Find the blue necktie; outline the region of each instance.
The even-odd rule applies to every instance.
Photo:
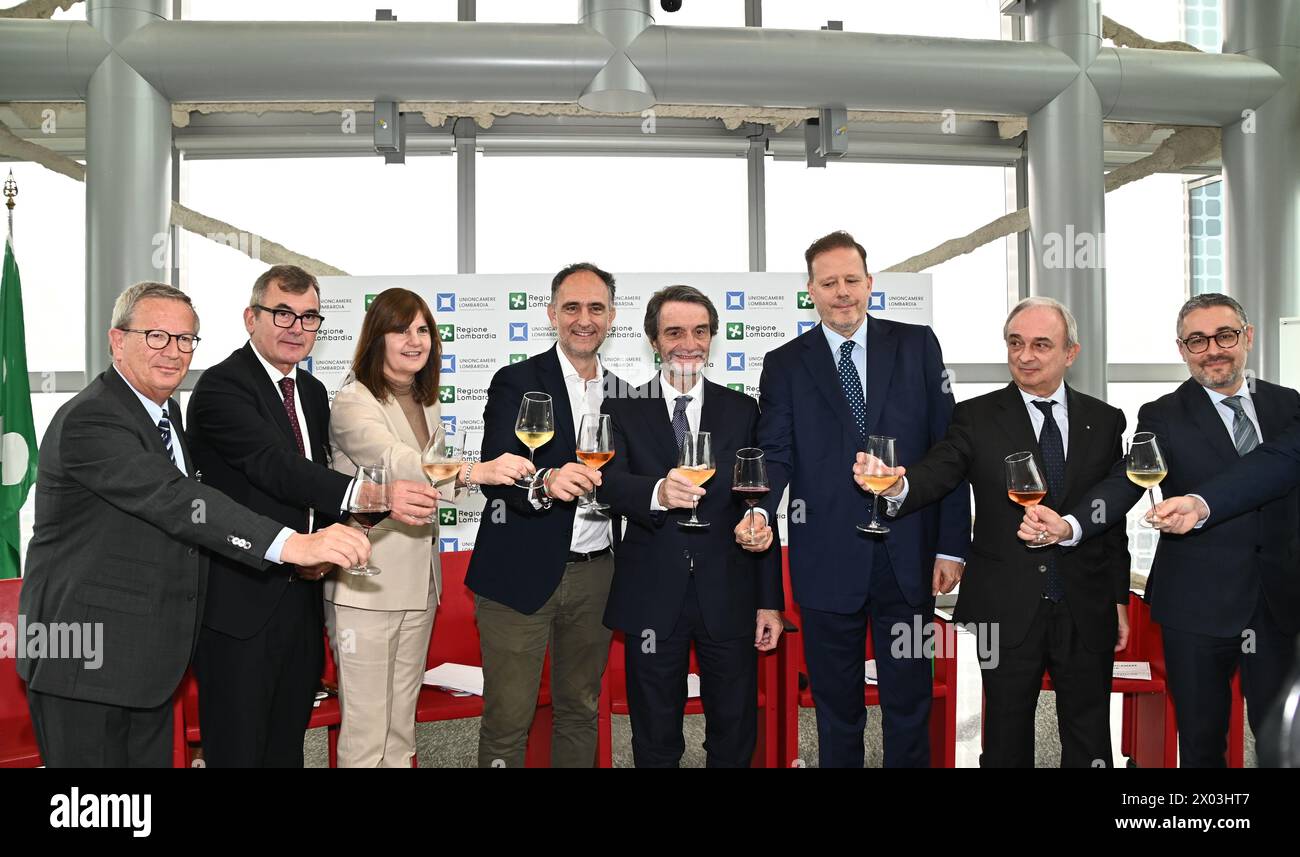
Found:
[[[686,410],[693,397],[685,395],[675,398],[675,408],[671,420],[679,452],[682,447],[685,435],[689,430],[686,414]]]
[[[851,354],[855,343],[850,339],[841,344],[838,371],[844,393],[861,440],[865,443],[867,435],[867,415],[861,379],[853,362]]]
[[[1240,396],[1225,397],[1222,403],[1234,412],[1232,431],[1234,445],[1240,455],[1246,455],[1259,445],[1259,438],[1253,424],[1245,412]]]
[[[1054,508],[1058,508],[1064,490],[1066,462],[1062,435],[1053,414],[1054,401],[1037,400],[1031,403],[1044,415],[1044,424],[1039,437],[1040,454],[1044,469],[1048,492],[1043,502]],[[1056,557],[1050,554],[1042,559],[1047,568],[1047,576],[1044,588],[1044,596],[1054,602],[1061,602],[1065,597],[1065,589],[1056,564]]]
[[[164,407],[162,415],[157,425],[161,437],[168,454],[169,458],[174,465],[176,463],[174,451],[171,439],[171,429],[167,411]]]

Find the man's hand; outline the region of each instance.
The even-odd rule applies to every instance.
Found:
[[[783,630],[783,622],[780,612],[776,610],[761,609],[757,611],[756,623],[755,646],[758,651],[763,652],[770,651],[776,648],[780,636]]]
[[[297,575],[302,578],[309,581],[316,581],[321,579],[334,570],[336,566],[330,563],[319,563],[321,564],[310,566],[297,566],[296,571]]]
[[[545,485],[550,496],[561,501],[571,501],[589,492],[601,484],[601,473],[579,462],[570,462],[559,468],[547,472]]]
[[[493,485],[510,485],[519,479],[533,476],[536,472],[536,466],[527,458],[511,453],[504,453],[491,461],[477,463],[473,468],[472,476],[475,483]]]
[[[391,517],[406,525],[419,526],[431,523],[436,512],[440,495],[436,489],[424,482],[400,480],[391,483],[390,502]],[[362,490],[367,489],[369,485],[362,485]]]
[[[705,489],[693,484],[679,469],[675,468],[670,470],[660,484],[657,499],[659,504],[667,509],[680,508],[690,509],[698,499],[704,497],[706,493]]]
[[[763,514],[750,510],[735,527],[734,532],[736,541],[743,549],[751,552],[760,553],[768,549],[774,541],[774,531]]]
[[[893,497],[901,493],[903,486],[902,478],[906,473],[906,468],[901,466],[891,467],[886,467],[880,459],[864,452],[858,452],[855,463],[852,469],[855,482],[860,487],[867,491],[867,486],[864,480],[869,475],[873,477],[893,478],[895,481],[884,491],[879,494],[883,497]]]
[[[1114,650],[1116,653],[1120,652],[1127,646],[1130,633],[1130,628],[1128,620],[1128,609],[1126,604],[1117,604],[1118,618],[1118,629],[1117,640]]]
[[[315,533],[309,534],[294,533],[284,542],[280,561],[302,567],[316,566],[325,563],[349,567],[368,562],[370,554],[369,540],[358,530],[342,524],[335,524]]]
[[[1148,512],[1147,519],[1163,532],[1180,535],[1189,531],[1199,522],[1209,516],[1210,510],[1200,498],[1186,496],[1178,496],[1163,500]]]
[[[948,559],[936,558],[933,571],[932,595],[950,593],[960,581],[964,571],[965,564]]]
[[[1039,504],[1027,507],[1017,534],[1021,540],[1036,546],[1048,545],[1071,538],[1073,534],[1073,528],[1051,508]]]

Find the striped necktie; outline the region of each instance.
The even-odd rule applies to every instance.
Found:
[[[171,428],[168,416],[167,409],[163,408],[162,415],[157,425],[161,437],[168,454],[169,460],[174,464],[176,463],[174,450],[172,444],[171,433]]]
[[[1244,406],[1239,395],[1224,398],[1223,404],[1233,411],[1232,435],[1234,445],[1239,454],[1244,456],[1255,449],[1259,444],[1259,438],[1254,426],[1244,410]]]

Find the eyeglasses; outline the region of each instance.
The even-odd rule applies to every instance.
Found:
[[[1210,337],[1199,334],[1194,334],[1184,339],[1179,340],[1190,353],[1204,353],[1208,348],[1211,337],[1221,349],[1228,349],[1234,347],[1243,331],[1242,329],[1221,330]]]
[[[124,332],[137,333],[143,335],[148,346],[155,350],[165,350],[172,339],[176,340],[178,349],[182,352],[189,353],[193,351],[200,339],[197,335],[189,334],[173,334],[160,329],[145,330],[121,328]]]
[[[299,315],[287,309],[278,309],[256,304],[252,307],[272,314],[272,320],[275,326],[282,328],[292,328],[296,321],[301,321],[302,330],[306,332],[314,332],[320,329],[324,316],[313,311]]]

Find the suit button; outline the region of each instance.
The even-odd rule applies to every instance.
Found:
[[[189,556],[194,557],[198,555],[198,552],[196,548],[191,547],[187,552]]]
[[[1046,565],[1045,564],[1038,567],[1038,571],[1041,573],[1045,573],[1048,569]]]

